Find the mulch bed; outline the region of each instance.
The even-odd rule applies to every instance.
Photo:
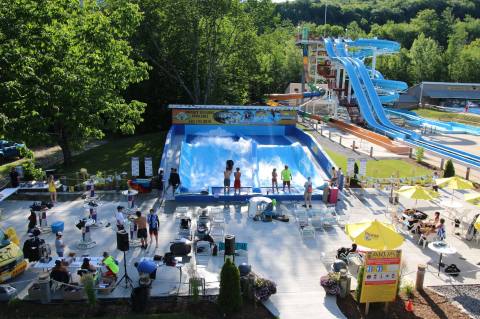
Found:
[[[337,297],[337,304],[345,316],[350,319],[361,319],[365,318],[374,319],[382,319],[386,318],[393,319],[411,319],[415,318],[442,319],[468,319],[471,317],[461,311],[458,307],[454,305],[446,298],[429,289],[422,292],[415,291],[413,300],[414,312],[408,312],[404,309],[407,298],[403,296],[398,297],[395,302],[390,303],[388,309],[388,314],[384,314],[384,303],[374,303],[370,304],[369,314],[366,317],[364,313],[365,308],[365,304],[357,304],[352,294],[343,299]]]
[[[99,301],[95,308],[91,309],[85,302],[68,302],[42,305],[42,304],[20,301],[2,305],[2,310],[0,313],[0,318],[19,318],[32,319],[53,318],[57,319],[68,318],[112,318],[112,315],[116,317],[126,317],[137,314],[132,312],[129,300],[117,300],[115,301]],[[173,298],[171,299],[152,299],[145,314],[188,313],[199,318],[218,319],[225,318],[220,312],[215,302],[208,300],[202,300],[194,304],[187,298]],[[253,302],[245,302],[241,312],[227,317],[233,319],[271,319],[276,318],[261,304],[253,305]]]

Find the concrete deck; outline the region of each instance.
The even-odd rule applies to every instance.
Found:
[[[320,276],[326,274],[336,249],[343,246],[350,246],[351,242],[340,226],[316,231],[316,238],[302,239],[293,215],[294,203],[284,203],[279,207],[291,216],[289,223],[275,221],[271,223],[257,222],[248,217],[246,204],[221,206],[225,219],[225,233],[236,235],[236,242],[248,242],[248,256],[236,257],[236,263],[248,262],[256,273],[277,283],[277,293],[265,304],[272,312],[282,318],[342,318],[334,298],[326,296],[319,282]],[[478,283],[480,278],[478,265],[480,247],[475,241],[468,242],[453,234],[453,226],[447,221],[447,242],[458,250],[458,254],[446,256],[444,260],[446,264],[454,263],[463,271],[459,277],[449,277],[442,273],[438,277],[435,264],[438,260],[438,254],[426,248],[417,245],[417,238],[408,237],[402,246],[405,268],[403,272],[407,280],[415,281],[415,272],[418,264],[425,263],[429,264],[425,280],[425,285],[464,284]],[[81,235],[79,230],[74,226],[79,217],[84,214],[83,200],[58,203],[49,215],[50,223],[59,219],[65,222],[64,240],[68,247],[67,251],[75,251],[79,255],[99,256],[104,251],[108,251],[123,263],[123,253],[116,250],[115,230],[110,227],[93,229],[92,238],[98,243],[95,247],[86,251],[79,251],[75,246]],[[145,213],[152,207],[158,208],[160,219],[159,247],[149,247],[146,251],[139,248],[132,248],[127,254],[128,272],[136,285],[138,279],[137,273],[132,264],[144,256],[163,255],[178,232],[178,222],[173,214],[176,204],[169,201],[159,207],[159,201],[152,195],[142,195],[137,202]],[[338,214],[347,216],[350,222],[375,219],[388,222],[388,194],[371,189],[347,191],[337,206]],[[152,296],[184,295],[188,293],[188,269],[183,270],[182,284],[179,284],[179,270],[172,267],[163,267],[158,271],[152,292]],[[23,232],[26,227],[31,201],[8,200],[1,203],[4,212],[2,223],[3,228],[11,226],[16,228],[23,243],[27,235]],[[222,256],[213,257],[207,256],[198,259],[198,271],[207,281],[207,294],[217,294],[219,285],[219,272],[224,260]],[[105,195],[102,200],[103,204],[99,209],[99,219],[104,219],[114,225],[114,208],[124,200],[119,196]],[[25,295],[27,286],[42,270],[33,270],[31,266],[25,274],[16,279],[12,284],[20,290],[21,295]],[[437,199],[436,203],[420,202],[418,207],[430,214],[439,209],[443,213],[443,208],[439,207]],[[130,297],[130,291],[119,286],[109,297]],[[200,208],[196,203],[189,203],[189,212],[194,219]],[[46,234],[41,236],[54,248],[54,234]],[[415,202],[401,199],[401,206],[413,207]],[[449,194],[441,190],[442,198],[449,198]],[[463,198],[462,192],[455,192],[456,197]],[[317,201],[313,207],[320,205]]]

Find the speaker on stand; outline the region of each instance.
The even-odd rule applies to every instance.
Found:
[[[124,230],[119,230],[121,231],[117,231],[117,249],[123,252],[124,256],[123,262],[124,264],[124,274],[117,283],[118,286],[122,281],[125,281],[125,288],[129,287],[133,289],[133,282],[129,276],[128,277],[127,267],[126,256],[126,252],[129,251],[129,238],[128,233]]]
[[[226,235],[224,239],[225,249],[224,258],[224,262],[228,255],[233,257],[233,262],[235,262],[235,236],[233,235]]]

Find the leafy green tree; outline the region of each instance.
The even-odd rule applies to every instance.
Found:
[[[141,21],[142,15],[137,5],[128,2],[106,1],[101,3],[93,0],[84,0],[82,7],[77,0],[10,0],[0,4],[0,68],[2,72],[0,79],[0,97],[1,109],[8,118],[8,124],[5,128],[7,136],[33,142],[45,141],[56,142],[62,149],[65,165],[71,164],[72,150],[81,148],[85,142],[93,138],[103,138],[105,130],[133,133],[136,124],[140,123],[145,104],[135,101],[126,101],[122,95],[127,87],[146,78],[148,65],[131,59],[132,49],[127,41]]]
[[[250,76],[254,71],[256,50],[256,28],[252,17],[245,10],[244,4],[233,0],[211,0],[205,1],[175,0],[136,0],[142,8],[146,15],[143,23],[135,40],[138,45],[139,54],[153,66],[155,72],[161,76],[165,76],[179,87],[184,101],[196,104],[219,103],[244,103],[248,101],[248,92]]]
[[[452,80],[456,81],[460,81],[474,83],[480,82],[480,39],[477,39],[468,45],[464,46],[456,57],[451,63],[449,67],[450,73]]]
[[[409,52],[410,63],[409,70],[410,78],[413,83],[418,83],[422,81],[438,81],[441,77],[442,57],[442,53],[436,41],[430,38],[428,38],[422,33],[414,42]]]
[[[439,17],[435,10],[431,9],[427,9],[419,12],[418,13],[415,18],[410,21],[410,25],[411,24],[418,34],[424,34],[426,38],[430,38],[436,40],[438,43],[440,35],[440,30],[441,22]]]
[[[409,69],[411,63],[408,49],[402,48],[398,54],[378,56],[377,61],[377,68],[386,78],[404,81],[412,85],[410,78]]]
[[[218,303],[220,307],[223,312],[229,315],[239,311],[242,306],[242,302],[240,282],[240,274],[238,269],[235,264],[230,261],[228,258],[222,268],[220,275],[220,289],[218,299]]]

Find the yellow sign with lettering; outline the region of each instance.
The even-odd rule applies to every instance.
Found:
[[[362,283],[359,283],[362,287],[360,299],[360,303],[371,302],[390,302],[395,299],[399,282],[401,259],[401,250],[387,250],[383,251],[374,251],[366,252],[364,267],[364,274]]]

